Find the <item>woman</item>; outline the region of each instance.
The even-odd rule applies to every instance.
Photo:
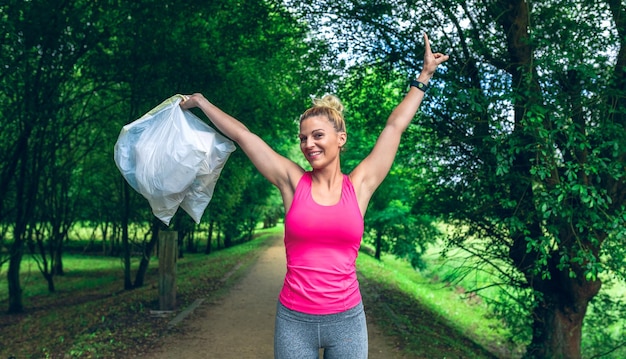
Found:
[[[324,358],[367,358],[367,328],[356,275],[355,263],[363,231],[363,218],[370,199],[389,171],[395,156],[403,133],[415,115],[422,101],[429,82],[439,64],[447,60],[449,56],[431,52],[428,36],[424,34],[425,46],[424,67],[404,98],[391,114],[371,153],[347,176],[341,172],[340,153],[347,140],[341,102],[331,94],[315,100],[313,106],[301,115],[299,136],[301,151],[312,167],[312,171],[306,171],[296,163],[278,154],[240,122],[213,105],[200,94],[191,95],[180,104],[183,109],[199,107],[217,128],[239,145],[255,166],[281,193],[285,210],[285,243],[287,259],[287,271],[277,307],[274,350],[276,358],[317,358],[319,349],[324,348]]]

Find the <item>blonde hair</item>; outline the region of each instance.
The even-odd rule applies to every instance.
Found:
[[[312,97],[313,106],[306,110],[300,117],[300,123],[309,117],[320,116],[326,117],[333,125],[333,126],[337,132],[346,132],[346,127],[343,115],[344,106],[338,97],[330,94],[326,94],[321,98]]]

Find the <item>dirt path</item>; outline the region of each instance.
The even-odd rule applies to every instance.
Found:
[[[204,302],[177,326],[183,328],[182,333],[173,334],[164,339],[163,346],[144,358],[153,359],[180,359],[191,358],[242,359],[273,358],[273,342],[274,320],[277,297],[281,287],[285,270],[285,258],[282,238],[278,237],[270,241],[268,248],[259,258],[242,280],[234,286],[230,293],[217,302]],[[374,359],[381,358],[395,359],[404,357],[393,349],[389,342],[368,318],[369,344],[369,357]]]

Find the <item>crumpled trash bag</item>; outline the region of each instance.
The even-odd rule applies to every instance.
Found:
[[[175,95],[166,100],[137,120],[123,127],[114,148],[114,157],[117,167],[131,187],[141,194],[148,200],[154,215],[167,225],[180,206],[198,223],[211,199],[219,176],[229,156],[235,149],[233,142],[219,133],[191,112],[180,108],[179,103],[183,99],[183,95]]]

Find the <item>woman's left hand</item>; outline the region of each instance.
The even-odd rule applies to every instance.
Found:
[[[424,33],[425,49],[423,70],[429,77],[433,75],[440,64],[448,60],[450,56],[437,52],[438,53],[433,53],[430,46],[429,39],[426,33]]]

